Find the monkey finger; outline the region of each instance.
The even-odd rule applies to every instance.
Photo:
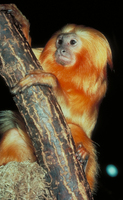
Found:
[[[16,94],[19,90],[19,87],[17,85],[10,90],[10,91],[12,94]]]

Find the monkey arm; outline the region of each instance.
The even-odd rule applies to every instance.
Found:
[[[15,94],[19,91],[20,92],[24,91],[25,89],[33,85],[44,85],[48,86],[52,88],[55,96],[57,97],[58,101],[60,101],[60,105],[63,104],[61,105],[66,105],[67,103],[67,101],[65,97],[64,93],[61,88],[59,83],[56,77],[52,74],[39,69],[37,70],[31,71],[28,75],[21,79],[17,85],[10,91],[14,94]]]
[[[44,71],[39,69],[40,70],[35,70],[30,72],[28,75],[21,79],[19,83],[12,89],[12,93],[17,93],[17,91],[22,91],[26,89],[26,88],[31,86],[33,85],[37,85],[42,84],[40,85],[45,85],[55,88],[57,87],[57,81],[56,77],[52,74],[45,72]]]

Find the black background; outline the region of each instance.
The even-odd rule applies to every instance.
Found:
[[[31,1],[16,3],[17,1],[13,1],[25,16],[29,19],[31,26],[30,32],[32,39],[32,47],[40,47],[44,46],[53,33],[59,29],[66,24],[69,23],[81,24],[87,26],[97,29],[103,33],[107,38],[110,44],[112,50],[113,56],[113,60],[114,70],[112,71],[108,68],[108,90],[106,96],[103,101],[101,105],[98,120],[93,135],[93,139],[95,142],[97,147],[100,166],[100,169],[98,185],[98,190],[94,198],[98,200],[102,200],[106,199],[111,200],[123,200],[122,189],[122,182],[123,176],[122,167],[123,169],[122,150],[122,136],[123,132],[122,128],[123,124],[122,120],[123,118],[123,93],[122,95],[123,87],[123,74],[123,64],[122,60],[123,54],[123,50],[122,46],[123,41],[122,37],[123,33],[123,5],[122,1],[96,0],[85,0],[63,1],[59,0],[55,1],[46,0],[42,1]],[[1,95],[0,93],[0,110],[11,109],[16,109],[13,101],[8,89],[0,76]],[[113,164],[118,167],[119,172],[118,176],[114,178],[109,177],[106,173],[105,169],[108,164]],[[12,3],[7,1],[4,3]]]

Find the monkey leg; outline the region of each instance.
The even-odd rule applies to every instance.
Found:
[[[19,23],[21,26],[21,30],[22,28],[23,33],[30,45],[31,45],[31,37],[29,36],[29,32],[30,26],[29,22],[26,18],[16,6],[15,4],[0,4],[0,10],[4,10],[8,12],[8,13],[12,13],[10,14],[15,17],[15,18]]]
[[[97,161],[96,155],[96,151],[93,143],[91,139],[87,137],[87,136],[83,130],[82,129],[82,128],[75,124],[69,123],[68,121],[69,128],[70,126],[71,131],[76,147],[76,156],[77,158],[82,164],[86,174],[87,179],[91,189],[92,190],[94,191],[95,186],[96,182],[96,178],[98,166]]]
[[[83,167],[86,172],[86,165],[87,165],[90,154],[88,150],[89,148],[90,150],[89,144],[90,146],[91,142],[90,140],[79,126],[74,124],[70,124],[68,123],[71,129],[71,131],[76,147],[76,155],[77,161],[78,159],[83,166]]]

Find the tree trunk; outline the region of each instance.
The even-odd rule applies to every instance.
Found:
[[[32,141],[34,147],[38,162],[47,172],[46,181],[51,185],[50,189],[51,195],[54,200],[58,199],[61,200],[78,200],[87,199],[91,200],[92,198],[89,186],[82,168],[76,160],[74,153],[75,151],[71,134],[60,108],[52,92],[51,88],[44,86],[32,86],[24,90],[25,91],[21,93],[18,92],[13,98],[26,124],[27,131]],[[38,61],[32,51],[22,32],[18,23],[11,15],[5,11],[1,11],[0,14],[0,74],[5,80],[7,84],[10,89],[14,87],[18,82],[22,78],[31,70],[37,69],[41,67]]]

